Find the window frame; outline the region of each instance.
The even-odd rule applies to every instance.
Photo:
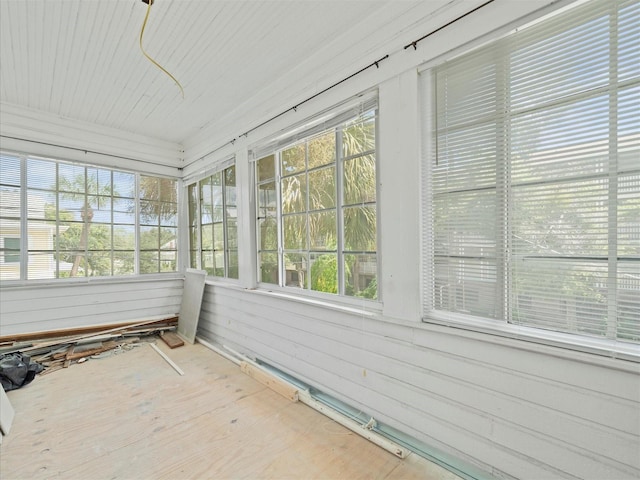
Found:
[[[377,95],[370,92],[358,101],[357,114],[353,111],[355,102],[346,102],[348,106],[337,106],[320,113],[321,123],[314,117],[283,131],[276,139],[258,143],[250,150],[251,170],[254,179],[253,224],[255,231],[255,273],[258,287],[267,290],[279,290],[288,295],[338,301],[348,304],[361,305],[363,301],[381,303],[382,293],[379,282],[380,272],[379,187],[379,161],[379,115]],[[298,212],[283,212],[282,187],[284,179],[304,174],[307,179],[309,174],[328,168],[332,167],[335,177],[334,206],[320,210],[312,208],[307,190],[306,208]],[[285,249],[284,230],[284,218],[302,213],[308,217],[319,212],[335,212],[336,232],[336,250],[325,250],[314,248],[309,239],[311,233],[307,228],[307,249]],[[351,252],[345,249],[345,226],[343,213],[346,207],[373,206],[375,210],[375,251]],[[375,174],[375,200],[362,203],[345,204],[343,187],[345,162],[373,155]],[[335,159],[330,163],[309,167],[309,156],[305,154],[305,168],[290,175],[283,175],[281,157],[284,151],[303,145],[308,154],[308,143],[332,133],[334,137]],[[347,283],[344,265],[346,255],[375,254],[376,298],[370,298],[347,294]],[[277,241],[275,248],[261,249],[261,211],[266,209],[260,205],[261,187],[273,183],[275,190],[275,215]],[[311,275],[312,256],[335,253],[337,265],[337,291],[333,293],[313,289]],[[344,155],[342,139],[344,130],[351,126],[364,124],[373,120],[374,148],[348,155]],[[285,257],[288,253],[305,255],[307,260],[307,279],[303,287],[287,285],[287,276],[285,272]],[[274,283],[262,281],[261,253],[276,255],[277,278]],[[274,175],[265,179],[260,178],[259,162],[273,156]]]
[[[514,339],[600,355],[626,359],[636,362],[640,361],[640,355],[637,343],[616,338],[606,338],[539,328],[527,325],[518,325],[510,323],[508,317],[499,315],[495,319],[444,310],[436,310],[433,301],[435,283],[434,256],[434,243],[431,239],[435,234],[433,227],[433,191],[431,185],[432,163],[437,157],[437,148],[435,122],[435,106],[436,90],[434,76],[438,67],[446,61],[453,60],[474,50],[457,51],[448,58],[441,58],[420,69],[423,80],[419,95],[423,111],[422,140],[422,156],[421,169],[423,200],[423,245],[422,252],[423,260],[422,291],[424,296],[422,322],[467,330]],[[618,82],[613,86],[609,82],[602,90],[617,90],[619,84],[627,86],[625,82]],[[503,289],[510,289],[508,272],[502,276]],[[504,248],[496,253],[496,257],[507,254]],[[511,113],[507,113],[503,120],[508,123]],[[564,100],[554,100],[551,104],[564,102]],[[536,19],[533,25],[545,20]],[[504,209],[511,210],[510,203]],[[494,39],[491,43],[502,40]],[[498,310],[503,307],[496,305]],[[633,84],[638,85],[637,79]],[[613,320],[607,319],[608,324]],[[496,184],[496,189],[501,187]]]
[[[96,164],[88,163],[7,150],[2,150],[0,154],[17,160],[20,173],[20,185],[14,186],[20,191],[20,271],[19,278],[3,278],[0,282],[2,287],[71,282],[104,280],[115,281],[141,277],[148,278],[155,275],[174,275],[180,272],[180,261],[178,253],[178,192],[179,178],[166,175],[161,175]],[[60,165],[81,170],[85,178],[90,171],[109,173],[110,194],[89,191],[85,180],[84,192],[78,192],[79,196],[107,198],[110,205],[108,212],[109,222],[96,222],[95,225],[108,225],[110,241],[108,250],[111,266],[109,275],[89,275],[88,271],[81,275],[65,277],[60,275],[60,256],[59,236],[66,227],[65,223],[71,222],[78,225],[85,222],[74,220],[64,220],[60,218],[60,212],[66,210],[59,205],[59,196],[63,193],[58,186]],[[167,202],[175,205],[175,268],[171,270],[141,273],[140,226],[141,222],[140,201],[140,185],[141,177],[150,177],[159,180],[168,180],[175,185],[175,202]],[[55,219],[49,221],[55,229],[52,237],[53,247],[46,250],[46,254],[52,256],[53,265],[51,271],[46,276],[29,278],[29,269],[33,262],[32,252],[41,252],[29,246],[29,222],[38,219],[29,215],[29,190],[48,193],[55,196]],[[127,224],[132,228],[134,245],[131,250],[133,261],[133,269],[132,273],[114,274],[114,256],[118,251],[113,242],[114,234],[113,229],[119,225],[125,225],[115,221],[115,199],[125,199],[132,202],[132,210],[133,224]],[[52,163],[55,170],[55,189],[29,186],[28,164],[29,160]],[[129,198],[114,194],[112,186],[116,174],[133,175],[133,190]],[[104,250],[90,250],[88,242],[83,251],[77,250],[84,259],[94,251],[100,252]],[[158,249],[158,256],[165,250]]]
[[[187,221],[188,263],[191,268],[206,270],[203,265],[205,251],[202,246],[202,235],[203,231],[202,214],[203,203],[202,198],[202,190],[203,182],[211,179],[216,175],[220,175],[221,204],[222,212],[222,221],[215,222],[212,215],[211,222],[206,224],[212,231],[212,247],[210,251],[215,264],[216,249],[213,234],[215,224],[222,224],[223,240],[222,256],[224,263],[222,276],[207,272],[208,277],[220,280],[235,282],[239,281],[239,271],[238,258],[240,254],[238,246],[238,234],[239,226],[238,213],[239,209],[238,200],[239,196],[237,179],[238,171],[235,156],[218,163],[214,168],[206,170],[205,174],[189,180],[184,186],[186,193],[186,204],[188,215]],[[227,172],[232,169],[235,180],[235,205],[231,204],[236,210],[236,218],[235,249],[229,244],[229,219],[235,217],[230,217],[228,211],[229,201],[228,197]],[[232,277],[231,251],[236,253],[236,260],[235,265],[236,275]],[[196,245],[191,244],[195,235]],[[192,196],[191,191],[195,192],[195,196]],[[190,216],[195,214],[195,219]]]

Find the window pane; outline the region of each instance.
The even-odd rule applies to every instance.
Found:
[[[607,261],[597,262],[571,260],[535,258],[530,259],[524,258],[513,262],[513,323],[573,333],[579,333],[606,337],[607,329]]]
[[[72,193],[82,194],[87,191],[86,185],[87,181],[86,176],[86,168],[82,166],[69,164],[60,163],[58,166],[58,190],[61,192],[66,192],[70,194],[69,197],[73,197]]]
[[[226,224],[227,232],[226,230],[227,236],[227,249],[237,249],[238,245],[237,232],[237,220],[234,218],[229,218]]]
[[[495,262],[491,259],[484,260],[471,258],[436,258],[434,263],[435,277],[435,308],[493,318],[497,317],[495,300],[496,288],[496,269]]]
[[[256,162],[257,166],[257,178],[258,182],[260,182],[271,179],[275,178],[275,155],[270,155],[260,159]]]
[[[353,158],[344,162],[344,175],[343,186],[344,204],[347,205],[367,203],[376,201],[376,177],[375,158],[372,154],[366,156]]]
[[[619,35],[618,40],[618,69],[619,81],[622,81],[640,77],[640,50],[638,47],[638,37],[640,33],[640,4],[636,3],[631,3],[620,10],[618,18],[619,25],[618,26]]]
[[[283,213],[293,213],[306,211],[307,207],[307,192],[306,175],[304,174],[282,179],[282,207]]]
[[[332,163],[336,160],[335,132],[333,130],[328,133],[312,139],[308,141],[309,157],[309,163],[308,168],[311,169]]]
[[[308,268],[307,254],[300,254],[288,253],[284,255],[285,279],[285,286],[301,288],[307,288],[307,266]]]
[[[377,299],[378,294],[377,289],[377,256],[374,254],[364,254],[356,255],[354,254],[344,255],[345,287],[345,291],[346,295],[372,299]]]
[[[258,222],[258,227],[260,243],[259,248],[261,250],[273,250],[277,249],[277,220],[276,222],[275,211],[274,214],[261,219]]]
[[[336,214],[335,210],[309,214],[309,227],[311,244],[310,247],[311,250],[335,250],[337,247],[337,235]]]
[[[89,167],[87,170],[87,193],[95,195],[103,195],[110,196],[112,193],[111,171]]]
[[[261,252],[259,255],[259,281],[261,282],[273,284],[278,284],[278,269],[277,252]]]
[[[135,224],[135,206],[131,199],[125,199],[113,198],[113,219],[114,223],[123,224],[128,224],[132,225]]]
[[[160,231],[159,227],[141,226],[140,229],[140,250],[158,250],[160,246]]]
[[[0,280],[20,280],[20,253],[19,222],[5,220],[1,218],[0,223],[2,226],[2,235],[7,235],[0,238],[0,247],[2,251],[0,253]]]
[[[238,269],[238,252],[235,248],[228,251],[228,278],[232,278],[237,279],[239,278]]]
[[[135,174],[129,173],[114,171],[113,174],[113,195],[115,196],[127,198],[135,198]]]
[[[173,251],[160,251],[160,272],[171,272],[175,271],[177,267],[176,264],[177,252]]]
[[[311,290],[336,294],[338,293],[338,262],[336,254],[322,253],[310,253],[311,269]]]
[[[133,251],[135,246],[135,227],[132,225],[114,225],[113,230],[113,242],[115,250],[124,250]]]
[[[157,273],[161,271],[160,270],[159,251],[140,251],[140,273],[143,274]]]
[[[113,255],[114,261],[114,275],[130,275],[134,274],[134,261],[135,255],[133,251],[114,251]]]
[[[336,204],[335,197],[336,192],[335,179],[335,166],[313,171],[308,173],[309,207],[310,210],[320,210],[330,208],[334,208]]]
[[[213,224],[213,236],[214,234],[213,242],[213,246],[214,250],[219,251],[224,250],[224,233],[223,222]]]
[[[3,239],[3,263],[20,263],[20,237],[11,237],[5,236]],[[5,226],[3,222],[3,234]]]
[[[16,157],[0,154],[0,185],[9,186],[20,186],[20,159]]]
[[[204,251],[213,251],[213,224],[203,224],[201,228],[202,233],[201,242],[201,249]]]
[[[236,173],[235,166],[227,168],[224,172],[225,180],[225,201],[227,206],[237,206],[236,189]]]
[[[304,171],[306,167],[306,147],[304,142],[291,147],[282,151],[281,156],[281,174],[284,176],[291,175],[298,172]]]
[[[90,276],[112,276],[112,268],[111,251],[91,251],[86,255],[87,275]]]
[[[31,159],[27,159],[27,185],[29,188],[53,190],[57,189],[57,182],[56,163],[49,161]]]
[[[269,207],[275,209],[277,200],[276,193],[276,186],[274,182],[259,185],[258,190],[258,196],[259,216],[263,216],[262,209]]]
[[[361,122],[357,122],[344,128],[342,132],[343,153],[344,157],[349,157],[358,154],[371,151],[375,149],[375,122],[374,118],[370,118]]]
[[[51,251],[44,251],[30,250],[28,254],[28,266],[27,279],[52,279],[57,277],[56,263],[54,257],[54,253]],[[79,269],[80,273],[84,271],[84,265],[82,263]],[[66,271],[66,276],[61,270],[60,277],[69,276]]]
[[[640,290],[640,266],[638,261],[622,261],[618,264],[617,287],[618,298],[617,305],[618,322],[617,335],[617,339],[626,341],[640,342],[640,296],[638,293]],[[640,243],[640,238],[637,243]]]
[[[344,225],[344,239],[345,251],[362,252],[372,252],[376,251],[376,206],[366,206],[364,207],[348,207],[343,209]]]
[[[307,214],[302,214],[300,215],[290,215],[283,218],[284,248],[288,250],[308,250],[307,233]]]
[[[161,204],[158,202],[146,200],[140,200],[139,204],[140,206],[140,225],[159,225],[159,216],[161,209]]]
[[[3,226],[5,225],[6,219],[14,219],[18,220],[20,217],[21,195],[20,188],[8,187],[0,187],[0,216],[3,220]]]

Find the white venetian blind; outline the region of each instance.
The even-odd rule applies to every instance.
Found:
[[[437,67],[429,80],[435,87],[435,154],[429,157],[428,191],[431,204],[428,255],[432,259],[425,297],[426,310],[452,312],[552,330],[636,342],[640,341],[640,88],[640,2],[592,0]]]

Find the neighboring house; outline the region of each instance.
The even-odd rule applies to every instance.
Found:
[[[37,279],[52,278],[56,276],[55,246],[56,230],[56,224],[45,221],[45,200],[36,195],[28,195],[28,202],[28,248],[29,252],[28,275],[29,279]],[[0,279],[5,280],[20,280],[20,275],[20,197],[18,192],[4,190],[0,190]],[[61,271],[69,271],[72,266],[68,262],[60,262],[59,267]],[[69,227],[60,227],[61,234]]]

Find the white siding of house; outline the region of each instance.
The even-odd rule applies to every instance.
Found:
[[[182,294],[183,279],[175,276],[164,278],[76,282],[60,281],[60,285],[34,286],[4,288],[0,293],[0,335],[7,335],[123,322],[135,320],[142,320],[160,315],[170,316],[179,312]]]

